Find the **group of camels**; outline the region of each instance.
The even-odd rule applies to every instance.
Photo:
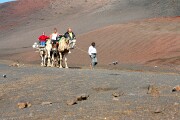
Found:
[[[54,44],[51,43],[51,39],[48,39],[46,43],[46,46],[44,47],[38,47],[41,59],[41,66],[54,67],[56,67],[63,68],[62,64],[63,60],[64,57],[65,68],[68,68],[67,61],[67,56],[69,52],[70,47],[69,46],[69,39],[64,37],[62,37],[59,41],[58,43]]]

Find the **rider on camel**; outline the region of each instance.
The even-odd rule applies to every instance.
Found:
[[[68,28],[67,32],[64,34],[65,38],[68,38],[70,43],[70,48],[73,49],[74,49],[76,42],[76,38],[74,32],[73,33],[71,28]]]
[[[56,44],[58,42],[57,38],[59,35],[59,33],[58,33],[56,28],[54,28],[54,32],[50,35],[50,38],[52,42],[52,44]]]
[[[40,46],[44,47],[47,39],[49,39],[49,37],[45,35],[45,32],[43,32],[41,36],[38,38],[40,43]]]

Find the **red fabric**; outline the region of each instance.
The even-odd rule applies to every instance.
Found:
[[[42,35],[38,38],[40,39],[38,40],[42,42],[47,40],[48,38],[49,40],[49,37],[44,35]]]

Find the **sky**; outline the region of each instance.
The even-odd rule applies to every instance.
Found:
[[[0,4],[1,3],[12,1],[16,1],[14,0],[0,0]]]

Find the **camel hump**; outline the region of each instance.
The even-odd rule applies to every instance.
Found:
[[[67,41],[65,37],[62,37],[60,41],[59,40],[59,45],[58,49],[61,53],[62,52],[65,50],[69,50],[69,46],[68,39]]]

